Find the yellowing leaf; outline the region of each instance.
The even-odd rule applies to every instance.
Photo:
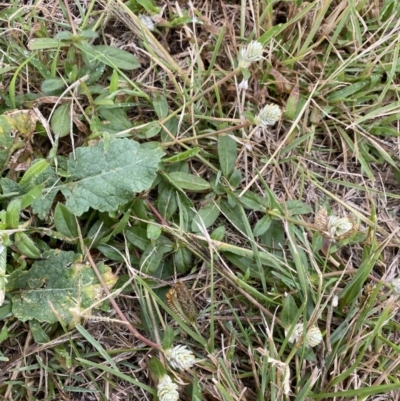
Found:
[[[76,263],[77,255],[72,252],[53,250],[43,254],[44,259],[34,263],[29,271],[18,270],[11,274],[7,286],[7,292],[17,291],[12,296],[13,313],[19,319],[23,321],[35,319],[41,322],[53,323],[59,321],[71,327],[79,323],[82,318],[90,313],[90,308],[104,296],[102,288],[91,266],[86,264]],[[117,279],[108,266],[100,263],[98,268],[106,284],[110,288],[116,283]]]

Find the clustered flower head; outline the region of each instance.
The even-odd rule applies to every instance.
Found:
[[[256,117],[255,117],[254,121],[257,126],[267,127],[268,126],[273,125],[278,121],[279,121],[282,115],[282,111],[278,105],[274,104],[268,104],[260,110]]]
[[[244,47],[239,51],[238,60],[238,66],[241,68],[248,68],[253,62],[261,60],[263,57],[262,58],[263,51],[263,47],[261,43],[257,41],[253,41],[248,44],[248,45]]]
[[[168,361],[173,368],[176,369],[186,370],[191,368],[196,362],[195,356],[192,351],[185,346],[179,345],[172,348],[165,350],[164,353]]]
[[[329,218],[328,225],[328,229],[331,236],[332,237],[341,237],[353,229],[353,223],[349,218],[345,217],[341,218],[337,216],[330,216]]]
[[[321,208],[318,212],[315,218],[315,225],[322,235],[328,238],[338,240],[342,239],[347,238],[354,234],[358,227],[352,219],[348,217],[339,217],[334,215],[328,216],[326,209]]]
[[[171,377],[166,374],[160,378],[157,387],[157,395],[160,401],[177,401],[179,398],[179,394],[177,390],[178,389],[178,385],[172,381]]]
[[[151,31],[154,31],[155,29],[155,25],[153,19],[148,15],[141,14],[140,16],[139,14],[139,18],[144,25]]]
[[[321,343],[323,338],[320,330],[317,326],[313,325],[307,332],[305,337],[306,345],[310,347],[314,347],[320,343]],[[296,342],[301,338],[303,338],[303,333],[304,327],[303,323],[298,323],[294,328],[290,337],[289,340],[290,343]],[[285,331],[286,336],[288,332],[289,331]]]

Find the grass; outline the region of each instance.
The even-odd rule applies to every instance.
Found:
[[[400,153],[399,45],[400,6],[396,0],[260,1],[219,1],[167,2],[163,9],[149,1],[80,1],[4,3],[0,10],[0,110],[2,187],[0,221],[7,252],[6,276],[10,276],[4,302],[0,309],[1,328],[0,397],[5,400],[157,400],[157,386],[167,372],[178,385],[181,400],[398,400],[400,392],[398,297],[392,283],[398,277]],[[33,203],[68,177],[67,158],[79,149],[103,142],[106,150],[113,138],[131,138],[149,149],[160,145],[165,153],[153,186],[111,212],[90,210],[76,217],[65,206],[66,193],[57,195],[45,211]],[[72,251],[96,271],[98,261],[109,265],[118,282],[108,291],[106,286],[94,305],[78,310],[71,325],[58,310],[59,321],[52,323],[16,313],[17,296],[29,291],[12,291],[13,273],[26,272],[50,249]],[[195,355],[198,363],[187,371],[172,368],[163,351],[176,344],[186,345]],[[238,52],[254,40],[263,45],[263,57],[245,69],[238,67]],[[277,104],[284,113],[277,123],[264,128],[253,123],[255,117],[266,104]],[[138,17],[163,10],[151,32]],[[137,58],[99,50],[87,44],[119,47]],[[41,175],[48,165],[56,170],[25,192],[20,189]],[[167,296],[177,281],[184,282],[190,291]],[[310,348],[309,333],[319,329],[323,340]],[[86,289],[77,279],[77,306]],[[194,303],[199,312],[193,322]],[[13,125],[8,138],[6,124]]]

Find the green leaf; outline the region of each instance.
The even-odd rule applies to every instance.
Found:
[[[33,187],[35,184],[35,180],[49,167],[49,163],[46,160],[42,159],[36,159],[35,163],[25,172],[19,183],[23,189],[30,189],[32,185]]]
[[[211,226],[219,216],[220,212],[219,206],[215,202],[211,202],[199,210],[195,216],[192,222],[192,228],[191,226],[193,232],[201,232],[203,227],[207,228]]]
[[[42,193],[42,189],[41,185],[36,185],[38,186],[33,187],[30,191],[23,195],[21,199],[21,208],[24,209],[30,206]]]
[[[148,224],[147,227],[147,238],[150,240],[157,240],[160,236],[162,231],[160,226],[152,224]]]
[[[265,199],[258,195],[252,192],[248,191],[243,195],[243,196],[239,198],[240,203],[247,209],[248,209],[256,211],[265,212],[266,206],[267,203]]]
[[[63,45],[65,46],[69,44],[65,41],[64,43],[57,39],[51,38],[33,38],[35,39],[31,39],[28,43],[28,46],[29,50],[37,50],[52,49],[56,49],[60,46]]]
[[[46,94],[52,93],[59,90],[63,89],[65,86],[65,81],[60,78],[50,78],[52,79],[47,79],[43,81],[41,88],[42,92]]]
[[[228,201],[223,200],[220,205],[222,213],[223,213],[228,220],[232,224],[242,232],[246,232],[246,227],[243,221],[241,214],[239,214],[237,210],[237,206],[231,206]]]
[[[140,4],[147,12],[151,14],[156,13],[156,14],[160,12],[159,8],[156,6],[154,1],[152,0],[136,0],[138,4]]]
[[[179,210],[179,227],[184,230],[189,230],[189,228],[193,219],[195,214],[193,210],[194,207],[192,201],[188,198],[186,194],[179,192],[177,192],[177,199]]]
[[[122,109],[112,109],[100,108],[98,111],[100,116],[106,120],[106,123],[101,125],[101,130],[109,132],[111,134],[128,129],[132,127],[132,125],[127,116],[125,111]]]
[[[179,171],[175,172],[168,173],[168,176],[173,184],[180,189],[184,189],[188,190],[197,191],[207,190],[211,188],[210,183],[205,180],[201,178],[194,175]]]
[[[36,319],[41,322],[54,323],[60,321],[73,328],[83,318],[78,314],[98,302],[98,296],[101,286],[92,268],[84,264],[75,263],[76,255],[72,252],[53,250],[43,254],[44,260],[36,261],[28,271],[17,270],[9,276],[7,287],[8,292],[17,291],[12,296],[12,310],[15,316],[22,321]],[[107,286],[112,287],[116,282],[117,278],[112,274],[111,269],[103,264],[99,264],[98,268]]]
[[[202,150],[200,147],[195,147],[197,148],[190,149],[183,152],[181,152],[173,156],[163,159],[163,162],[170,162],[172,163],[186,160],[195,156]]]
[[[16,182],[15,181],[5,177],[0,179],[0,183],[3,194],[13,194],[20,195],[24,192],[23,191],[20,185]]]
[[[181,245],[179,245],[175,253],[174,254],[174,261],[177,272],[183,274],[187,272],[191,268],[192,264],[191,265],[192,259],[192,254],[189,249]]]
[[[265,233],[269,228],[272,222],[272,220],[271,216],[267,215],[265,215],[257,222],[253,230],[253,235],[255,236],[259,236]]]
[[[119,79],[119,75],[117,71],[115,70],[114,69],[110,79],[109,92],[111,94],[117,91],[118,89]]]
[[[29,323],[29,327],[30,331],[32,334],[35,341],[35,342],[40,343],[45,343],[50,342],[50,338],[44,330],[41,325],[36,319],[32,319]]]
[[[81,38],[94,39],[98,37],[99,35],[98,33],[90,29],[86,29],[88,30],[84,30],[79,33],[78,37]]]
[[[176,188],[167,182],[163,181],[162,180],[158,186],[158,193],[157,206],[158,210],[162,217],[168,220],[172,217],[175,212],[177,208],[176,192]]]
[[[146,249],[150,242],[148,238],[147,237],[147,231],[144,229],[138,226],[134,226],[127,229],[125,232],[126,237],[128,241],[140,250],[143,251]]]
[[[75,215],[79,216],[90,208],[102,211],[115,211],[118,206],[131,200],[134,194],[150,188],[158,170],[158,164],[163,154],[162,148],[146,149],[136,142],[125,138],[123,139],[111,139],[108,150],[104,151],[104,143],[101,142],[93,146],[78,148],[76,152],[76,160],[71,153],[68,163],[68,170],[74,182],[62,185],[61,190],[67,199],[66,206]]]
[[[156,113],[158,118],[161,120],[167,117],[169,110],[168,103],[165,97],[165,96],[156,93],[153,98],[153,106],[154,110]]]
[[[290,216],[304,214],[308,214],[313,212],[311,211],[313,211],[311,206],[306,204],[299,200],[290,200],[284,203]]]
[[[160,360],[154,357],[150,359],[149,366],[152,373],[155,377],[160,378],[164,376],[167,372],[166,370],[160,361]]]
[[[80,44],[75,44],[81,51],[85,52],[88,58],[98,60],[107,65],[114,68],[118,68],[126,70],[133,70],[139,68],[140,64],[137,58],[132,54],[124,50],[116,48],[111,46],[105,45],[100,45],[94,46],[89,44],[85,42]]]
[[[228,178],[230,177],[234,170],[237,157],[237,145],[234,139],[227,135],[225,136],[220,136],[218,139],[218,152],[219,160],[222,172],[225,177]]]
[[[19,224],[19,220],[21,209],[21,200],[22,199],[18,198],[17,199],[13,199],[9,204],[7,208],[6,216],[6,220],[7,228],[11,229],[15,229],[18,228]]]
[[[15,243],[18,249],[21,253],[25,257],[33,259],[37,259],[41,257],[41,253],[39,249],[37,247],[34,242],[28,235],[23,232],[17,232],[15,235]]]
[[[202,394],[200,384],[194,372],[194,375],[192,379],[192,390],[191,401],[202,401],[204,398]]]
[[[33,201],[32,205],[32,209],[33,213],[38,214],[40,219],[45,219],[50,210],[53,203],[55,197],[58,192],[58,188],[54,188],[54,184],[57,182],[58,178],[53,168],[50,165],[45,171],[36,178],[35,183],[49,189],[43,190],[41,195]]]
[[[58,107],[54,113],[51,119],[51,128],[54,133],[57,137],[63,137],[69,134],[70,132],[71,125],[70,104],[71,103],[67,102]]]
[[[280,318],[281,318],[282,323],[284,328],[288,328],[294,323],[298,323],[293,320],[295,319],[298,312],[298,308],[293,297],[289,294],[286,298],[284,302]]]
[[[289,97],[287,101],[284,114],[287,119],[292,120],[294,119],[296,115],[296,111],[298,107],[299,99],[300,95],[299,91],[299,87],[298,82],[293,88]]]
[[[217,228],[210,234],[211,239],[218,241],[222,241],[225,235],[226,230],[224,226],[221,226]]]
[[[164,350],[170,349],[173,344],[174,336],[174,331],[172,327],[170,326],[166,326],[163,339],[162,342],[162,346]]]
[[[354,83],[342,89],[340,89],[334,92],[327,96],[327,100],[332,103],[335,102],[342,101],[351,100],[351,95],[352,95],[364,88],[370,84],[370,80],[365,80],[363,81]]]
[[[67,237],[73,239],[78,237],[78,232],[76,220],[75,216],[62,204],[58,203],[55,209],[54,216],[54,221],[57,231]]]
[[[384,249],[387,245],[388,239],[379,245],[371,249],[365,248],[365,254],[362,262],[359,266],[356,273],[353,278],[344,288],[339,294],[340,303],[339,307],[343,308],[343,306],[350,305],[359,295],[364,287],[365,282],[368,278],[368,276],[371,272]]]
[[[147,274],[151,274],[155,272],[158,268],[163,260],[165,254],[172,251],[173,247],[171,242],[162,237],[161,237],[156,241],[150,242],[146,249],[144,251],[141,258],[140,263],[140,270]]]
[[[235,169],[229,178],[229,182],[232,187],[235,188],[239,185],[242,179],[242,174],[241,170]]]

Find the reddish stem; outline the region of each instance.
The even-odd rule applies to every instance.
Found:
[[[99,271],[87,247],[85,247],[85,251],[88,259],[98,279],[106,293],[113,307],[116,311],[122,321],[125,322],[129,330],[136,338],[152,348],[162,352],[162,348],[160,345],[153,342],[142,335],[135,329],[127,319],[112,296]]]

